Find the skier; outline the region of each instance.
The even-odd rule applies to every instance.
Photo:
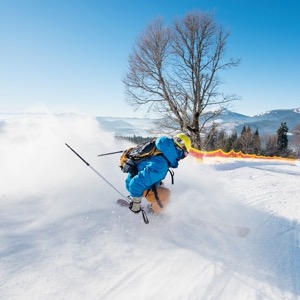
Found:
[[[170,167],[174,169],[178,167],[179,160],[184,159],[188,154],[191,148],[191,141],[189,137],[182,133],[180,133],[171,138],[164,136],[157,138],[155,142],[156,148],[163,154],[152,156],[138,163],[137,168],[138,173],[135,175],[129,174],[125,182],[127,190],[129,191],[130,195],[129,197],[132,201],[129,206],[130,210],[135,213],[139,213],[141,210],[141,200],[144,192],[151,190],[153,190],[160,185],[162,181],[166,176]],[[145,197],[150,201],[148,197]]]

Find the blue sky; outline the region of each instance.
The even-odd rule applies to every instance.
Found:
[[[239,66],[222,74],[225,84],[220,87],[222,91],[239,95],[242,100],[232,104],[233,111],[248,115],[254,115],[268,110],[300,107],[300,21],[299,14],[300,2],[296,0],[279,1],[275,0],[202,0],[131,0],[87,0],[83,1],[71,0],[12,0],[8,1],[0,0],[0,112],[19,112],[31,110],[39,104],[44,104],[52,113],[71,112],[102,116],[145,116],[143,111],[134,112],[125,102],[124,87],[121,80],[126,70],[128,56],[137,37],[156,16],[163,16],[168,23],[176,17],[183,17],[186,13],[196,9],[203,11],[214,11],[216,21],[221,25],[230,29],[231,35],[227,45],[229,55],[242,60]]]

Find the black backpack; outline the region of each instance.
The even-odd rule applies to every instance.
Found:
[[[138,173],[137,168],[137,164],[147,159],[152,156],[159,155],[163,155],[161,151],[158,150],[155,143],[156,139],[151,139],[153,140],[138,145],[134,147],[132,147],[124,151],[120,158],[120,166],[121,170],[125,173],[129,173],[133,175],[135,175]]]

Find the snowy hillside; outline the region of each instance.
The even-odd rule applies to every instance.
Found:
[[[96,118],[67,115],[55,116],[47,115],[7,116],[0,121],[0,299],[10,300],[71,299],[100,300],[139,299],[191,300],[208,299],[300,299],[300,225],[299,220],[300,166],[273,162],[238,161],[229,163],[204,165],[197,162],[191,157],[186,158],[175,171],[175,185],[171,187],[170,178],[166,177],[165,183],[172,191],[172,199],[164,214],[158,216],[148,215],[150,223],[144,225],[141,214],[135,215],[127,209],[117,206],[114,201],[120,196],[66,147],[65,143],[69,144],[122,193],[127,194],[124,187],[125,176],[118,167],[119,155],[96,157],[100,153],[125,149],[129,144],[116,142],[112,133],[100,128]],[[233,229],[235,225],[248,227],[250,231],[246,237],[238,237]]]
[[[250,126],[254,133],[257,128],[259,131],[261,136],[268,134],[276,134],[279,127],[282,122],[286,122],[289,128],[289,132],[292,133],[293,129],[298,125],[300,125],[300,108],[296,109],[281,109],[265,112],[251,117],[230,111],[226,110],[213,121],[219,125],[219,128],[224,130],[229,133],[235,130],[239,134],[241,133],[243,126]],[[97,120],[102,128],[117,135],[130,136],[136,135],[137,136],[150,136],[155,135],[154,128],[155,130],[155,119],[145,118],[125,118],[103,117],[97,117]]]

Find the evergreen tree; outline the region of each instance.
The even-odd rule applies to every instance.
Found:
[[[278,130],[277,131],[277,145],[278,155],[279,155],[284,157],[288,155],[288,138],[287,134],[289,129],[286,123],[287,122],[282,122]]]
[[[150,141],[154,138],[152,137],[145,137],[139,136],[133,135],[135,136],[116,136],[114,137],[118,140],[126,140],[131,142],[135,144],[138,144]]]
[[[258,129],[256,129],[252,137],[252,149],[253,153],[257,155],[261,154],[261,143]]]
[[[239,146],[240,148],[240,144],[239,139],[237,133],[238,132],[234,132],[232,135],[233,144],[232,145],[232,150],[236,151],[236,152],[240,151]]]
[[[237,138],[237,133],[236,131],[234,132],[230,135],[226,141],[225,147],[225,151],[228,152],[232,150],[234,150],[235,146],[237,142],[238,136]]]
[[[252,134],[250,126],[246,127],[245,124],[242,130],[240,140],[241,146],[241,150],[243,153],[247,153],[247,154],[252,152]]]
[[[221,150],[226,151],[225,149],[227,137],[225,130],[220,130],[222,131],[218,132],[216,143],[215,142],[216,149],[223,149]]]

